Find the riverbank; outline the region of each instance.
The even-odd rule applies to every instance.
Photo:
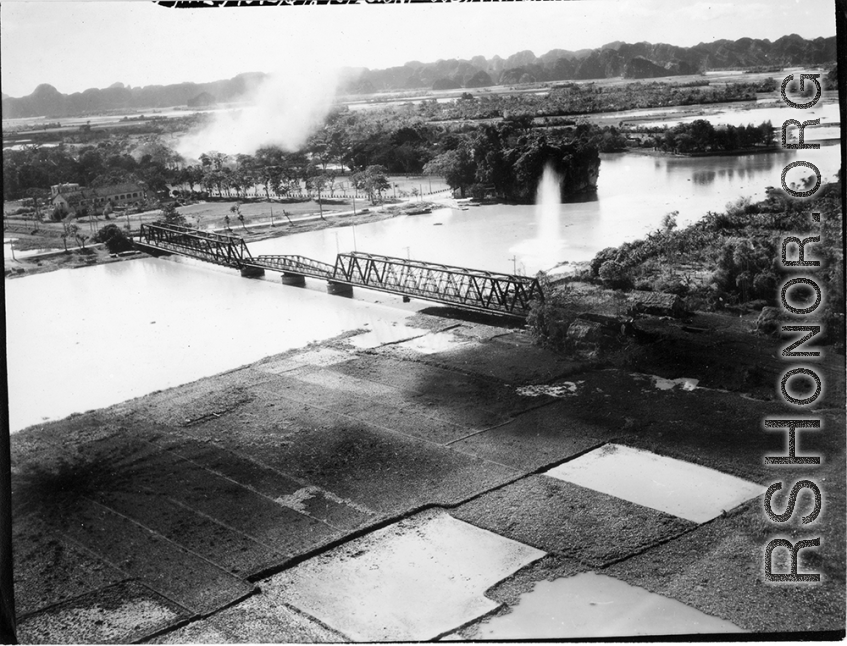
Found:
[[[229,229],[217,229],[220,232],[242,237],[247,243],[335,227],[344,227],[376,222],[403,215],[425,212],[429,209],[443,206],[443,202],[427,201],[410,201],[397,204],[359,209],[355,214],[351,211],[334,211],[322,216],[318,214],[301,214],[289,221],[278,213],[273,222],[253,222],[243,226],[239,223]],[[64,269],[71,269],[128,260],[143,256],[143,254],[112,254],[101,244],[87,244],[85,249],[70,245],[68,251],[58,250],[21,257],[4,256],[5,278],[17,278]],[[19,240],[22,247],[37,249],[43,248],[45,244],[56,243],[56,239],[20,233],[7,234]],[[223,204],[218,210],[224,213],[228,208],[229,204]]]
[[[661,364],[646,353],[637,370],[569,359],[532,345],[527,333],[486,322],[442,318],[435,309],[412,316],[388,343],[374,345],[371,333],[358,330],[319,344],[273,356],[215,376],[52,423],[38,424],[11,436],[16,594],[20,640],[28,643],[153,641],[159,643],[340,641],[346,639],[431,639],[439,635],[471,636],[484,629],[490,612],[507,613],[538,581],[585,572],[603,574],[677,600],[694,609],[751,631],[844,630],[844,492],[831,487],[815,530],[825,537],[821,549],[801,551],[800,571],[823,571],[823,583],[798,590],[764,583],[761,552],[774,530],[763,517],[761,495],[725,503],[724,512],[701,523],[544,475],[591,452],[626,447],[716,470],[764,488],[775,478],[760,456],[784,450],[782,438],[756,432],[765,416],[779,411],[772,394],[715,381],[728,371],[741,374],[756,365],[761,380],[772,385],[780,368],[779,341],[751,336],[738,317],[698,313],[683,325],[652,318],[650,325],[677,349],[698,346],[697,358],[684,365]],[[815,450],[827,457],[815,475],[825,482],[844,482],[843,386],[829,388],[820,415],[828,432],[816,439]],[[427,538],[435,525],[448,532],[485,531],[474,539],[474,559],[488,575],[486,584],[469,592],[450,580],[461,571],[439,569],[459,546]],[[538,551],[497,575],[487,546],[507,539]],[[830,374],[843,374],[843,357],[830,353],[823,359]],[[418,590],[439,590],[423,603],[408,603]],[[665,380],[700,380],[696,388],[669,386]],[[794,525],[779,535],[808,534]],[[362,559],[362,573],[344,575]],[[426,567],[413,565],[421,548]],[[387,600],[378,589],[399,591]],[[357,619],[364,607],[375,615]],[[685,327],[707,331],[693,336]]]
[[[652,157],[673,158],[694,158],[715,157],[738,156],[760,154],[771,153],[781,150],[778,146],[771,146],[767,147],[762,147],[742,149],[726,151],[715,151],[691,153],[675,153],[648,148],[633,147],[621,152],[624,152]]]

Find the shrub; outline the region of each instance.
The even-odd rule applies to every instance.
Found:
[[[132,250],[132,243],[126,237],[123,231],[116,224],[110,224],[103,227],[94,238],[94,242],[104,242],[110,253],[117,253]]]
[[[663,277],[658,279],[653,282],[651,291],[658,291],[677,295],[681,297],[688,295],[689,291],[688,285],[679,278],[671,276],[673,277]]]
[[[565,286],[550,290],[546,285],[542,285],[545,295],[544,301],[537,300],[532,303],[530,312],[527,318],[527,324],[530,331],[538,343],[563,352],[566,348],[567,330],[578,314],[578,307],[569,288]]]
[[[777,292],[777,277],[772,271],[765,271],[756,274],[753,279],[752,292],[755,298],[764,299],[769,302],[773,301]]]
[[[598,276],[600,268],[606,261],[615,260],[619,254],[619,250],[614,247],[607,247],[596,254],[594,258],[590,262],[591,271],[593,276]]]
[[[598,274],[605,284],[613,288],[620,289],[627,289],[631,288],[633,283],[631,274],[626,270],[622,264],[614,260],[606,260],[599,268]]]

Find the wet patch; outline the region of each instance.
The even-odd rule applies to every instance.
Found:
[[[398,347],[411,350],[417,353],[426,355],[452,351],[469,345],[473,342],[468,339],[463,339],[450,331],[427,334],[401,343]]]
[[[620,445],[608,444],[548,471],[547,475],[698,523],[704,523],[763,493],[766,487],[695,464]]]
[[[353,529],[373,518],[373,512],[350,501],[342,499],[328,491],[315,486],[307,486],[296,491],[291,495],[278,498],[276,502],[317,519],[321,520],[334,527],[345,529]]]
[[[389,322],[375,321],[368,332],[350,338],[346,341],[354,347],[362,349],[372,349],[382,345],[396,343],[427,334],[429,330],[399,325],[395,322]]]
[[[565,381],[552,385],[530,385],[517,388],[517,393],[522,396],[531,397],[538,397],[544,395],[560,398],[576,394],[579,385],[584,383],[584,381],[573,382]]]
[[[674,379],[669,379],[654,375],[649,375],[637,373],[630,374],[637,379],[650,379],[654,388],[661,390],[671,390],[676,389],[684,391],[692,391],[698,388],[699,379],[685,377]]]
[[[745,632],[731,622],[711,616],[675,600],[655,594],[608,576],[592,573],[581,573],[571,577],[539,582],[531,592],[524,594],[510,612],[489,619],[476,626],[475,639],[492,640],[560,639],[730,633]]]
[[[497,604],[484,596],[484,591],[520,568],[542,557],[543,552],[457,520],[441,510],[423,513],[362,537],[263,582],[263,591],[270,597],[285,601],[355,641],[412,641],[433,639],[459,627],[497,608]]]
[[[348,361],[356,356],[354,353],[333,348],[324,347],[299,353],[278,359],[257,363],[252,367],[256,370],[267,373],[278,374],[306,366],[325,367]]]
[[[453,516],[506,537],[551,553],[568,557],[595,567],[603,566],[622,559],[695,528],[695,524],[658,511],[553,478],[538,475],[528,477],[485,494],[451,511]]]
[[[18,624],[18,638],[21,643],[81,644],[86,643],[132,643],[184,620],[191,616],[189,612],[136,582],[128,582],[102,589],[24,618]]]

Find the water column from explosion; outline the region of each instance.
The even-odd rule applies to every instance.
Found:
[[[553,169],[549,162],[545,167],[536,192],[536,205],[535,212],[537,228],[537,238],[542,249],[546,243],[559,240],[559,223],[561,200],[560,177]]]
[[[564,241],[560,236],[561,200],[561,178],[548,163],[545,167],[537,188],[535,209],[536,233],[534,238],[523,241],[511,249],[518,258],[530,259],[533,266],[552,267],[565,259],[561,257],[564,247]]]

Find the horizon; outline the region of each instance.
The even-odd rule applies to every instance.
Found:
[[[91,88],[62,93],[68,95],[94,89],[102,90],[118,85],[130,89],[188,83],[200,84],[228,80],[239,76],[264,75],[273,73],[259,70],[246,70],[225,78],[218,78],[202,81],[183,80],[170,83],[154,83],[147,85],[130,85],[119,80],[105,86],[97,88]],[[669,43],[644,41],[628,41],[614,40],[592,48],[581,48],[577,50],[569,50],[559,47],[546,50],[540,53],[531,49],[524,49],[505,54],[495,54],[484,58],[489,61],[498,57],[503,61],[520,52],[528,51],[539,58],[550,52],[559,50],[574,53],[590,49],[602,49],[614,44],[631,45],[642,43],[653,45],[673,45]],[[338,69],[343,73],[348,70],[358,71],[387,69],[394,67],[403,67],[412,63],[419,63],[423,65],[432,64],[445,59],[429,60],[411,59],[399,65],[386,66],[382,68],[355,66],[344,66]],[[758,40],[768,41],[772,43],[786,37],[799,35],[793,32],[774,39],[763,38]],[[711,41],[702,41],[689,47],[712,43],[722,40],[732,40],[719,38]],[[451,59],[470,62],[475,56]],[[43,85],[49,85],[55,88],[52,83],[39,83],[32,91]],[[30,94],[14,97],[3,92],[8,98],[23,98]],[[814,38],[831,38],[818,36]]]
[[[506,57],[527,50],[539,56],[556,49],[572,51],[598,49],[615,42],[663,44],[685,47],[722,40],[745,38],[776,40],[794,33],[808,40],[835,36],[835,8],[833,0],[809,0],[799,5],[792,0],[763,3],[698,2],[681,6],[670,0],[574,0],[566,1],[499,4],[379,5],[287,7],[251,7],[170,9],[148,2],[4,2],[1,8],[2,93],[15,99],[30,95],[38,85],[49,84],[65,95],[120,83],[132,87],[212,82],[254,72],[272,74],[281,70],[295,74],[299,65],[323,69],[400,67],[411,62],[433,63],[437,60]],[[74,25],[75,42],[68,44],[67,25]],[[563,28],[538,30],[537,25],[558,24]],[[406,33],[413,24],[416,29],[412,38]],[[672,29],[690,23],[691,29]],[[329,33],[324,40],[314,36]],[[41,46],[32,48],[35,39]]]

